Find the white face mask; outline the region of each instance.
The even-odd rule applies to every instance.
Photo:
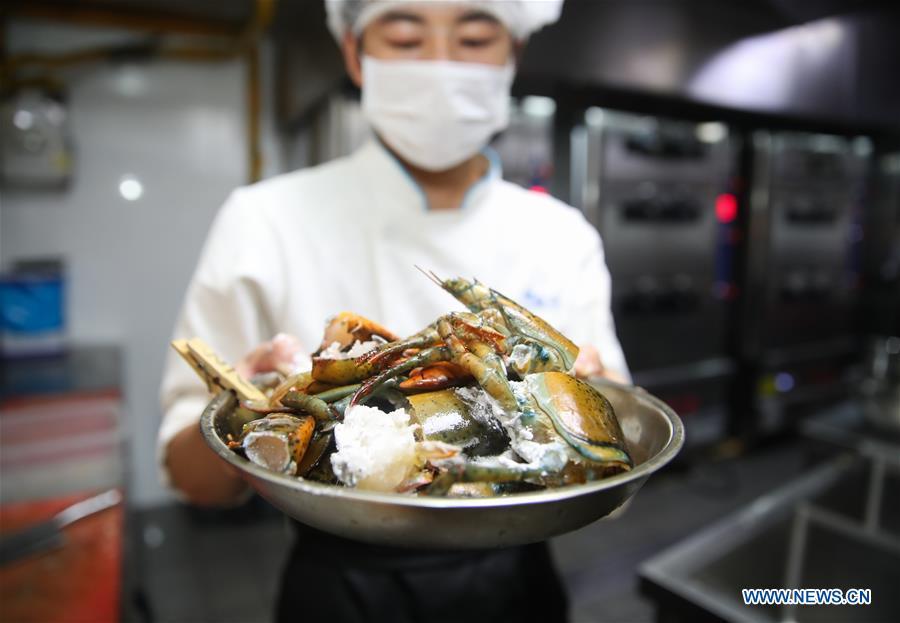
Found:
[[[514,75],[514,65],[498,66],[476,63],[444,61],[382,61],[365,55],[362,60],[363,81],[362,94],[362,109],[364,115],[382,139],[403,158],[414,165],[430,171],[446,170],[461,163],[474,155],[487,144],[493,134],[505,128],[509,119],[510,89]]]

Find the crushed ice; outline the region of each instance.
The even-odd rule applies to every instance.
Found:
[[[337,450],[331,457],[332,466],[338,479],[347,486],[376,491],[392,491],[406,479],[415,469],[416,458],[415,425],[409,425],[409,415],[402,408],[389,413],[364,405],[357,405],[347,410],[342,423],[336,425],[334,431]]]

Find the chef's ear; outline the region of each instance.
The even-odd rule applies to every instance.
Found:
[[[514,63],[517,68],[521,66],[521,62],[524,55],[525,49],[527,43],[527,39],[513,39],[512,48],[512,52]]]
[[[346,70],[349,76],[353,82],[358,88],[362,88],[362,75],[361,62],[362,50],[361,37],[356,37],[352,32],[348,31],[344,35],[341,46]]]

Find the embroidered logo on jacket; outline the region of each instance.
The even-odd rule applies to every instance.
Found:
[[[551,309],[559,307],[559,297],[554,295],[542,295],[529,288],[521,295],[520,300],[521,304],[527,308],[534,308]]]

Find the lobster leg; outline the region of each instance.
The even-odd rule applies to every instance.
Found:
[[[357,358],[357,363],[361,365],[366,364],[376,367],[386,359],[391,359],[409,349],[421,349],[440,344],[441,340],[437,332],[433,327],[430,326],[414,335],[404,340],[393,341],[387,344],[380,346],[365,354]]]
[[[296,392],[288,392],[282,399],[282,403],[285,407],[289,407],[311,416],[320,422],[331,422],[339,419],[338,415],[333,408],[320,398],[313,396]]]
[[[450,353],[446,347],[440,346],[423,350],[399,364],[392,367],[364,382],[353,395],[348,406],[354,406],[373,393],[387,381],[422,366],[440,361],[447,361],[450,357]]]
[[[475,378],[479,385],[509,413],[515,413],[519,407],[506,375],[506,369],[501,357],[496,352],[496,344],[493,348],[481,340],[470,338],[466,344],[462,337],[468,337],[467,333],[481,331],[481,327],[473,327],[459,316],[450,315],[438,321],[438,330],[452,354],[452,361],[466,370]]]
[[[327,403],[332,403],[352,394],[362,385],[358,383],[332,388],[315,394],[315,397]]]
[[[455,482],[520,482],[524,481],[539,482],[547,475],[546,469],[529,464],[477,464],[466,461],[458,461],[435,477],[432,482],[425,491],[430,496],[444,496]]]

